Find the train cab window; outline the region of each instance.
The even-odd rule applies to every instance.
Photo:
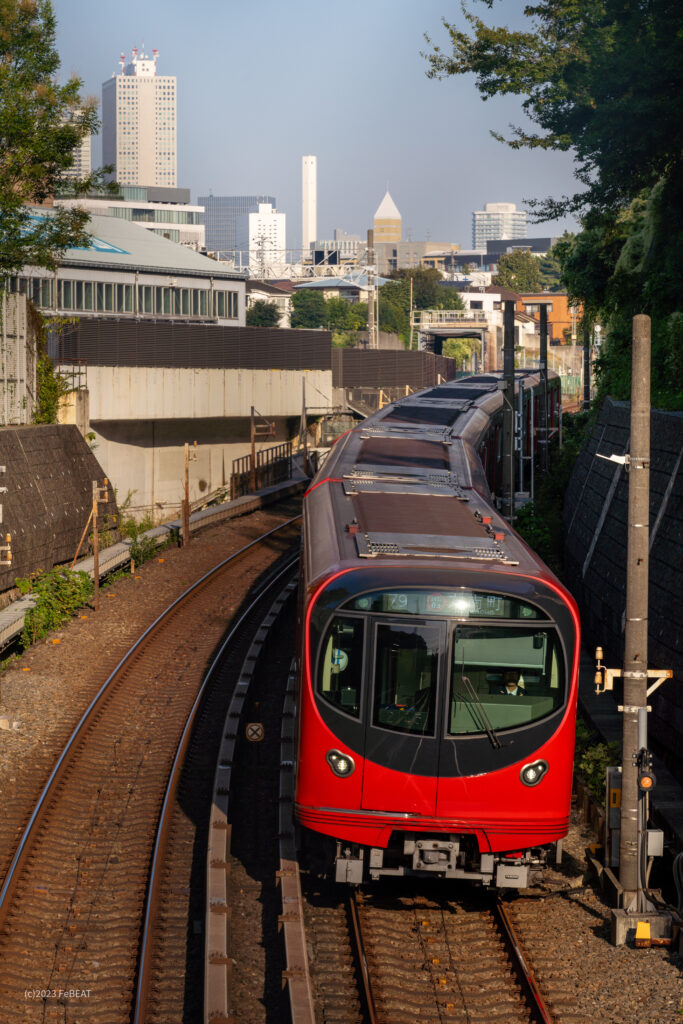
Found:
[[[561,706],[565,698],[563,658],[555,631],[551,629],[524,629],[513,626],[468,625],[454,628],[449,700],[448,731],[451,736],[524,726],[545,717]]]
[[[341,711],[354,717],[359,718],[362,676],[364,623],[362,619],[338,615],[332,619],[323,640],[318,675],[318,692],[323,699]]]
[[[378,624],[376,628],[375,668],[373,713],[373,725],[401,732],[423,735],[434,735],[435,702],[437,686],[438,657],[442,631],[438,625],[411,625],[401,624]]]

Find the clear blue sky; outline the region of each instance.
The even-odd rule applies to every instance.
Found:
[[[459,242],[463,248],[471,247],[471,214],[488,202],[515,202],[576,191],[571,154],[514,151],[490,138],[490,129],[505,131],[509,123],[524,123],[518,99],[510,97],[481,101],[470,76],[437,81],[426,78],[425,33],[446,49],[448,39],[440,18],[463,23],[458,0],[289,0],[263,0],[255,5],[236,0],[120,0],[110,4],[79,0],[52,0],[59,25],[57,40],[64,76],[75,71],[83,81],[85,94],[100,97],[102,82],[119,70],[118,57],[136,46],[160,50],[159,73],[178,76],[178,185],[190,188],[194,201],[199,194],[272,194],[287,217],[287,247],[301,245],[301,155],[314,153],[318,159],[318,237],[330,238],[335,227],[364,236],[387,186],[402,215],[404,238]],[[498,23],[523,24],[523,0],[502,0],[491,13],[483,4],[472,4],[480,15]],[[530,227],[530,234],[555,234],[576,225],[571,220]],[[94,162],[99,162],[99,142],[93,143]]]

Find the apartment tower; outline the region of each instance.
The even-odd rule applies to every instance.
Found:
[[[177,92],[175,76],[158,76],[157,71],[158,50],[153,50],[151,58],[145,54],[144,48],[140,51],[134,47],[129,63],[122,53],[120,59],[121,71],[102,84],[102,152],[104,165],[114,164],[113,179],[122,185],[177,187]]]

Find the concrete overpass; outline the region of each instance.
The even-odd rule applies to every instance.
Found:
[[[233,460],[250,452],[251,406],[273,426],[273,431],[258,438],[257,448],[271,447],[298,433],[305,383],[308,406],[334,407],[331,360],[329,332],[225,327],[142,321],[131,323],[113,319],[109,322],[89,323],[81,321],[59,338],[58,366],[74,389],[64,415],[65,422],[75,422],[90,439],[95,453],[116,490],[119,505],[129,497],[129,506],[137,515],[150,510],[156,519],[176,515],[184,489],[184,443],[197,441],[197,460],[190,463],[190,499],[192,503],[230,484]]]
[[[442,355],[444,339],[464,337],[479,339],[480,349],[478,357],[479,367],[483,372],[498,370],[498,351],[502,344],[502,316],[497,312],[488,312],[481,310],[451,310],[429,309],[427,310],[413,310],[411,329],[417,336],[418,348]]]

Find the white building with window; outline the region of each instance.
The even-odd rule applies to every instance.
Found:
[[[141,185],[175,187],[177,183],[177,91],[176,76],[157,76],[158,51],[154,50],[151,57],[134,47],[129,63],[121,54],[121,72],[113,76],[102,84],[102,157],[104,165],[114,164],[113,180],[122,185]]]
[[[249,212],[238,217],[236,223],[236,250],[242,253],[242,267],[248,268],[250,277],[260,279],[277,278],[284,274],[286,263],[286,215],[277,211],[268,203],[259,203],[257,212]]]
[[[130,221],[167,239],[198,250],[205,249],[205,227],[202,221],[204,206],[190,204],[190,189],[134,186],[121,186],[120,196],[105,197],[100,194],[75,198],[64,197],[55,199],[54,206],[74,207],[78,205],[91,213],[114,217]]]
[[[8,291],[24,293],[45,313],[60,316],[115,317],[178,319],[238,326],[245,325],[245,281],[243,276],[227,269],[211,259],[119,218],[93,215],[88,227],[91,236],[89,248],[70,249],[65,252],[57,270],[53,272],[38,267],[25,267],[21,274],[9,280]],[[34,208],[36,219],[53,215],[48,208]]]
[[[525,238],[527,234],[527,212],[517,209],[515,203],[485,203],[485,210],[473,211],[473,249],[486,249],[487,240],[500,239]]]

